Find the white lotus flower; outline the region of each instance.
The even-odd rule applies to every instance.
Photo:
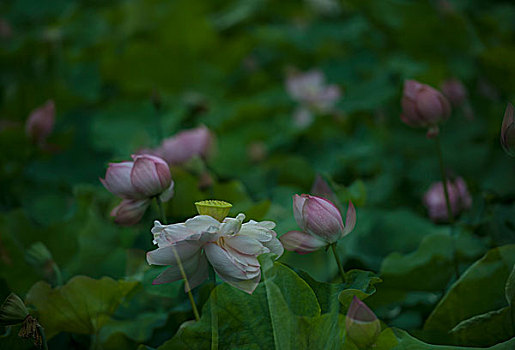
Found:
[[[238,214],[236,218],[225,218],[222,223],[208,215],[198,215],[182,223],[167,225],[162,225],[159,221],[155,221],[152,231],[154,238],[154,242],[159,248],[147,253],[147,260],[149,264],[171,266],[154,280],[153,284],[168,283],[182,279],[176,255],[180,258],[189,283],[185,285],[186,292],[202,283],[208,276],[208,260],[222,280],[235,287],[250,294],[256,289],[261,277],[260,265],[257,257],[261,254],[271,252],[279,256],[283,255],[284,250],[274,230],[275,223],[269,221],[257,222],[252,220],[244,224],[245,214]]]

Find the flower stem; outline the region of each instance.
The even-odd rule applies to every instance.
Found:
[[[178,253],[174,245],[171,245],[175,257],[181,273],[181,275],[184,280],[185,288],[189,292],[187,292],[192,308],[193,313],[196,321],[199,321],[200,319],[199,313],[197,308],[195,302],[183,265]],[[155,197],[160,213],[163,224],[167,224],[167,220],[165,212],[161,201],[159,197]]]
[[[336,243],[333,243],[330,245],[333,252],[334,257],[338,266],[339,272],[341,278],[343,283],[346,283],[347,281],[346,275],[342,265],[336,249]]]
[[[211,290],[215,288],[216,286],[216,275],[214,269],[211,264],[208,264],[209,278],[209,280],[212,285],[212,286]]]
[[[60,269],[56,263],[55,262],[52,264],[52,268],[54,272],[55,276],[55,281],[57,286],[59,286],[63,285],[63,283],[62,274]]]
[[[454,230],[454,216],[453,214],[449,196],[448,186],[446,173],[443,158],[443,154],[439,135],[438,134],[434,137],[436,146],[440,169],[444,194],[448,216],[449,222],[451,226],[451,232],[453,248],[453,261],[455,276],[458,280],[460,276],[459,265],[457,257],[457,252],[455,238],[453,234]]]
[[[434,138],[435,140],[437,151],[438,158],[444,192],[445,199],[446,205],[449,221],[452,225],[454,222],[454,217],[451,206],[447,184],[447,180],[445,168],[443,160],[442,148],[441,147],[440,138],[438,134]]]

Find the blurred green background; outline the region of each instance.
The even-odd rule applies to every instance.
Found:
[[[450,342],[420,330],[452,279],[452,258],[447,251],[454,244],[447,225],[435,225],[429,220],[421,198],[432,182],[441,180],[433,141],[426,139],[424,130],[411,129],[399,120],[403,80],[413,78],[437,88],[447,79],[458,78],[466,87],[473,118],[467,117],[463,107],[453,108],[451,119],[440,128],[445,162],[451,173],[464,178],[473,197],[473,207],[461,216],[455,229],[460,268],[464,270],[491,248],[515,243],[515,161],[504,153],[499,143],[500,126],[507,101],[515,102],[515,7],[511,1],[308,0],[304,1],[226,0],[3,0],[0,5],[0,297],[5,298],[11,290],[22,296],[43,276],[25,259],[27,249],[38,240],[47,245],[65,280],[81,274],[96,278],[107,276],[117,279],[141,274],[137,301],[119,312],[118,317],[148,312],[160,315],[148,327],[150,333],[135,340],[121,332],[105,337],[105,348],[133,348],[142,343],[155,347],[171,337],[185,317],[187,303],[179,282],[168,286],[150,286],[155,269],[147,269],[143,252],[152,248],[150,229],[156,214],[153,207],[138,225],[128,228],[117,227],[108,214],[118,200],[99,183],[108,162],[125,160],[140,149],[158,146],[162,138],[204,124],[216,135],[216,152],[206,161],[215,185],[202,189],[195,167],[172,167],[176,193],[166,207],[170,222],[180,222],[196,214],[193,202],[211,197],[232,202],[234,215],[243,210],[249,219],[276,221],[278,236],[297,227],[292,215],[291,198],[294,193],[308,193],[317,174],[321,174],[331,183],[343,204],[351,198],[358,210],[357,229],[338,245],[347,269],[358,268],[373,271],[384,280],[367,302],[384,322],[434,341]],[[323,71],[328,83],[338,85],[343,93],[332,114],[318,114],[308,128],[295,127],[292,116],[297,106],[284,87],[290,69]],[[52,148],[43,150],[31,144],[25,134],[25,121],[31,112],[50,98],[56,102],[56,125],[48,141]],[[328,282],[337,279],[335,262],[322,251],[302,256],[287,252],[280,260],[296,269],[305,270],[316,280]],[[65,348],[81,341],[63,333],[53,339],[54,345]],[[493,345],[503,337],[493,340],[461,345]],[[154,109],[155,95],[160,97],[161,110]]]

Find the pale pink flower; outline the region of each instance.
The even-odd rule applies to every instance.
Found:
[[[432,184],[428,191],[425,194],[423,198],[423,202],[427,209],[429,217],[436,222],[446,222],[449,220],[445,197],[442,181]],[[466,185],[464,181],[460,176],[453,181],[447,180],[447,188],[449,195],[449,199],[452,212],[454,216],[471,207],[472,199],[469,193]]]
[[[261,277],[260,264],[257,258],[260,254],[271,252],[280,257],[284,250],[274,230],[275,224],[269,221],[257,222],[252,220],[244,224],[245,214],[240,214],[235,218],[225,218],[222,223],[208,215],[197,215],[183,223],[168,225],[163,225],[156,221],[152,230],[154,241],[158,248],[147,253],[147,260],[149,264],[171,266],[163,272],[154,280],[153,284],[168,283],[182,279],[182,277],[175,253],[179,257],[185,271],[190,289],[194,288],[202,283],[208,277],[208,261],[222,280],[235,287],[250,294],[256,289]]]
[[[340,88],[336,85],[327,85],[323,73],[317,70],[313,70],[305,73],[293,73],[288,75],[286,82],[286,89],[291,98],[311,109],[323,113],[327,113],[331,111],[341,96]]]
[[[344,225],[339,209],[333,203],[326,199],[310,195],[304,194],[300,196],[296,194],[293,198],[293,209],[295,219],[302,231],[290,231],[280,237],[285,249],[297,252],[303,254],[312,252],[328,245],[334,243],[349,233],[353,230],[356,222],[356,215],[355,208],[350,200]]]
[[[122,198],[122,202],[112,210],[111,215],[115,217],[115,222],[124,225],[132,225],[138,222],[141,218],[154,197],[158,196],[163,201],[169,200],[173,194],[173,188],[174,184],[172,180],[169,168],[166,162],[160,158],[152,155],[145,154],[143,155],[132,155],[133,161],[127,161],[119,163],[110,163],[105,175],[105,179],[100,179],[105,188],[118,197]]]
[[[44,145],[48,136],[52,131],[54,126],[55,120],[55,106],[53,100],[48,100],[45,104],[39,107],[32,111],[27,120],[25,125],[26,135],[35,143],[40,145]]]
[[[166,139],[162,142],[161,146],[154,151],[155,154],[163,158],[169,165],[179,165],[185,163],[194,157],[206,158],[212,150],[214,139],[213,135],[208,128],[204,126],[200,126],[200,127],[183,131],[172,137]]]

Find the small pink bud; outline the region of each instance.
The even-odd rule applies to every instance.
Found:
[[[437,125],[440,122],[449,118],[451,111],[450,105],[446,98],[437,90],[425,84],[422,84],[414,80],[405,80],[403,95],[401,103],[403,111],[401,116],[401,120],[408,125],[414,127],[429,127]]]
[[[371,309],[364,303],[355,296],[354,296],[347,312],[345,326],[346,324],[346,335],[361,349],[366,348],[375,343],[381,331],[381,326],[379,321]]]
[[[435,222],[446,222],[449,220],[445,197],[442,181],[433,184],[425,194],[423,200],[424,204],[428,210],[429,217]],[[465,183],[461,176],[452,181],[447,181],[447,188],[449,195],[450,204],[453,215],[457,215],[471,206],[472,200]]]
[[[501,129],[501,133],[500,140],[502,146],[506,153],[511,156],[515,156],[515,125],[514,108],[512,104],[508,102],[505,112]]]
[[[140,200],[123,200],[117,207],[113,208],[110,215],[115,217],[114,221],[120,225],[125,226],[130,226],[135,224],[139,222],[144,214],[147,208],[150,204],[150,199],[144,199]]]
[[[212,150],[214,139],[212,134],[207,127],[202,126],[197,128],[183,131],[174,136],[163,141],[162,146],[156,151],[169,165],[177,165],[182,164],[188,161],[193,157],[198,156],[205,159]]]
[[[453,106],[458,107],[464,104],[467,98],[467,91],[464,85],[457,79],[453,78],[447,80],[442,84],[441,89],[444,95],[446,96]]]
[[[53,129],[55,120],[55,106],[53,100],[48,100],[45,104],[32,111],[26,123],[26,135],[35,143],[42,145],[46,142],[46,139]]]

